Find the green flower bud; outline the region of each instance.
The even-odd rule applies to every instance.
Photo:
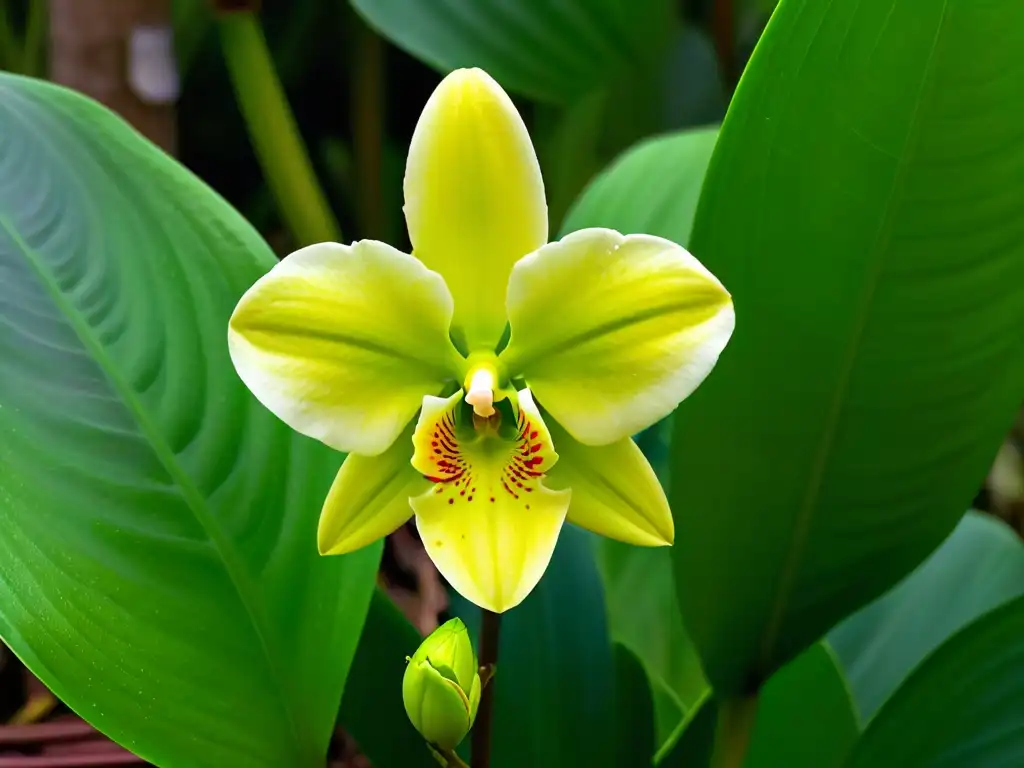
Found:
[[[452,750],[463,740],[474,722],[481,694],[481,683],[476,658],[467,628],[460,619],[454,618],[437,628],[421,645],[409,660],[403,679],[403,701],[410,721],[427,741],[442,749]]]

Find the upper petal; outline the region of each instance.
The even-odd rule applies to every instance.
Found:
[[[240,300],[229,322],[229,348],[237,373],[261,403],[293,428],[342,451],[374,455],[386,450],[414,416],[425,392],[438,392],[446,381],[459,375],[461,359],[448,337],[454,303],[442,277],[412,257],[378,241],[361,241],[348,246],[328,242],[306,247],[286,257],[252,286]]]
[[[578,442],[551,419],[548,424],[561,458],[548,476],[552,488],[571,488],[573,494],[567,517],[569,522],[604,536],[638,546],[670,546],[674,540],[674,523],[666,495],[647,459],[630,437],[602,446],[588,446]]]
[[[667,415],[708,376],[734,330],[734,313],[731,297],[718,280],[679,244],[649,235],[623,235],[608,229],[583,229],[546,246],[516,263],[510,278],[507,302],[512,335],[500,358],[511,375],[522,375],[545,409],[579,441],[591,445],[609,444],[640,431]]]
[[[430,490],[410,500],[424,547],[442,575],[465,598],[487,610],[502,612],[518,605],[538,583],[550,561],[572,496],[570,490],[552,491],[542,483],[546,470],[557,462],[550,435],[528,390],[519,393],[516,420],[509,438],[483,432],[459,421],[462,392],[447,399],[426,398],[414,438],[413,466],[436,483]]]
[[[548,231],[547,208],[539,163],[526,127],[510,98],[490,76],[478,69],[457,69],[446,77],[430,97],[415,128],[409,152],[404,183],[406,219],[415,256],[444,276],[455,298],[455,325],[461,329],[470,350],[493,350],[505,330],[505,290],[509,272],[516,260],[546,243]]]
[[[430,485],[410,464],[413,449],[411,440],[413,427],[411,422],[404,433],[382,454],[375,456],[348,454],[329,492],[321,513],[318,529],[318,548],[321,555],[337,555],[354,551],[390,534],[412,517],[413,513],[408,498],[423,492]]]

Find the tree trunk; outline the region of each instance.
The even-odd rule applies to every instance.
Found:
[[[119,114],[154,143],[173,154],[176,144],[175,102],[177,97],[178,82],[171,42],[171,0],[50,0],[50,79],[92,97]]]

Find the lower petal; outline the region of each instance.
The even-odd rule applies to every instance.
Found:
[[[542,483],[547,471],[557,462],[550,435],[528,390],[522,391],[514,404],[490,419],[480,419],[464,404],[462,391],[447,399],[426,397],[414,438],[413,466],[434,483],[432,488],[410,500],[424,547],[442,575],[465,598],[487,610],[500,613],[518,605],[536,586],[550,562],[571,498],[570,490],[552,491]],[[503,429],[500,423],[502,418],[515,420]]]
[[[412,424],[386,452],[377,456],[348,455],[343,464],[329,492],[320,517],[318,532],[318,548],[321,555],[337,555],[355,551],[393,532],[413,515],[409,497],[423,492],[430,484],[409,464],[412,453]]]
[[[569,522],[604,536],[638,546],[667,546],[674,542],[674,523],[666,495],[647,459],[630,437],[599,447],[588,446],[578,442],[553,421],[549,426],[561,458],[548,477],[554,488],[571,487],[573,495],[567,518]]]

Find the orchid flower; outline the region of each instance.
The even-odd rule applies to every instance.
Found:
[[[665,493],[631,437],[671,413],[709,374],[734,330],[732,297],[716,278],[684,248],[663,238],[591,227],[548,244],[548,215],[541,172],[527,129],[509,96],[480,69],[459,69],[445,77],[427,102],[412,137],[404,181],[405,211],[413,256],[375,240],[311,245],[286,256],[244,294],[230,319],[229,350],[240,378],[262,404],[295,430],[348,454],[325,500],[318,531],[319,552],[324,555],[349,553],[384,537],[414,516],[425,550],[454,589],[484,609],[500,613],[519,604],[543,577],[565,521],[640,547],[672,544],[675,530]]]

